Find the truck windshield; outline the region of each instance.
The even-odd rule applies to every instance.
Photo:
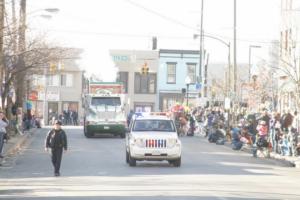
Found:
[[[133,126],[133,131],[156,131],[171,132],[175,132],[175,129],[173,124],[171,120],[136,120]]]
[[[92,106],[120,106],[121,104],[121,102],[120,97],[93,97],[91,103]]]

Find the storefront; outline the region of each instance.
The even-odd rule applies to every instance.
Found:
[[[181,104],[184,102],[184,95],[181,93],[160,93],[159,96],[160,100],[159,101],[160,103],[159,108],[161,111],[165,111],[169,110],[175,105],[178,103]]]

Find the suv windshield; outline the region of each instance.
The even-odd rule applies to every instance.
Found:
[[[152,120],[148,119],[150,120],[136,120],[133,126],[133,131],[156,131],[171,132],[175,132],[175,129],[173,124],[171,120]]]

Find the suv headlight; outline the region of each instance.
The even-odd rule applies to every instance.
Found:
[[[169,139],[168,140],[167,145],[169,148],[173,148],[177,143],[177,139],[173,138]]]
[[[144,144],[143,139],[139,138],[135,139],[134,140],[135,145],[137,145],[139,147],[143,147]]]
[[[94,121],[87,121],[86,124],[89,125],[95,125],[98,124]]]

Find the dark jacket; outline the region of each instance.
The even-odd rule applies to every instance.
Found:
[[[46,138],[45,145],[46,148],[56,149],[59,148],[64,148],[66,151],[68,146],[67,141],[67,137],[65,131],[61,129],[59,130],[58,130],[53,129],[49,131]]]
[[[266,122],[267,128],[269,132],[270,129],[270,121],[271,117],[270,119],[269,115],[264,115],[259,119]]]

